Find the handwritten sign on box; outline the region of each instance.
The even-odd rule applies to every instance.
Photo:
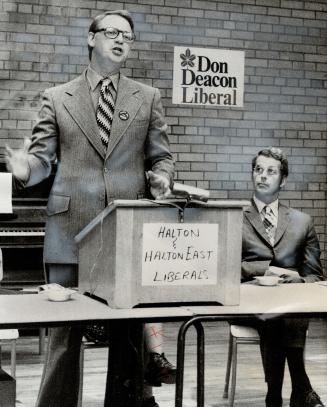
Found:
[[[194,285],[213,285],[217,283],[218,239],[218,224],[170,223],[143,223],[142,273],[142,286],[149,286]]]

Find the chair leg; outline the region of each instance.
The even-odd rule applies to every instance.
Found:
[[[230,377],[231,365],[233,353],[233,338],[231,334],[231,332],[229,336],[229,341],[228,354],[226,372],[225,379],[225,383],[223,395],[223,398],[228,398],[229,387]]]
[[[16,376],[16,344],[17,340],[12,340],[11,343],[11,375],[14,379]]]
[[[231,388],[231,393],[230,398],[229,407],[233,407],[234,403],[235,394],[236,386],[236,380],[237,360],[237,340],[234,336],[233,338],[232,351],[232,369]]]
[[[79,365],[80,373],[79,371],[80,377],[79,383],[78,402],[77,407],[82,407],[83,391],[83,384],[84,366],[84,353],[85,347],[83,343],[81,344],[80,357],[80,367]]]

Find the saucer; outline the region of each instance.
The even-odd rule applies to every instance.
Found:
[[[68,301],[70,300],[72,295],[77,292],[75,290],[65,289],[51,289],[46,292],[46,293],[50,301],[61,302]]]
[[[259,285],[266,286],[274,286],[278,285],[279,282],[283,279],[277,276],[256,276],[255,278]]]

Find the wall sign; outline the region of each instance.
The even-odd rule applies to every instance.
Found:
[[[217,284],[218,224],[169,223],[143,223],[142,274],[142,285],[145,286],[200,285]]]
[[[244,51],[239,51],[215,49],[186,47],[175,46],[174,51],[173,94],[173,104],[198,105],[232,107],[243,107],[244,79]]]

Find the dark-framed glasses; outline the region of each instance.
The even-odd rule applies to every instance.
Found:
[[[135,38],[135,34],[133,32],[123,31],[120,30],[113,27],[106,27],[108,28],[99,29],[95,31],[94,30],[94,34],[98,32],[103,32],[106,37],[112,39],[113,39],[117,38],[120,33],[122,33],[122,37],[124,41],[130,43],[134,42]]]

